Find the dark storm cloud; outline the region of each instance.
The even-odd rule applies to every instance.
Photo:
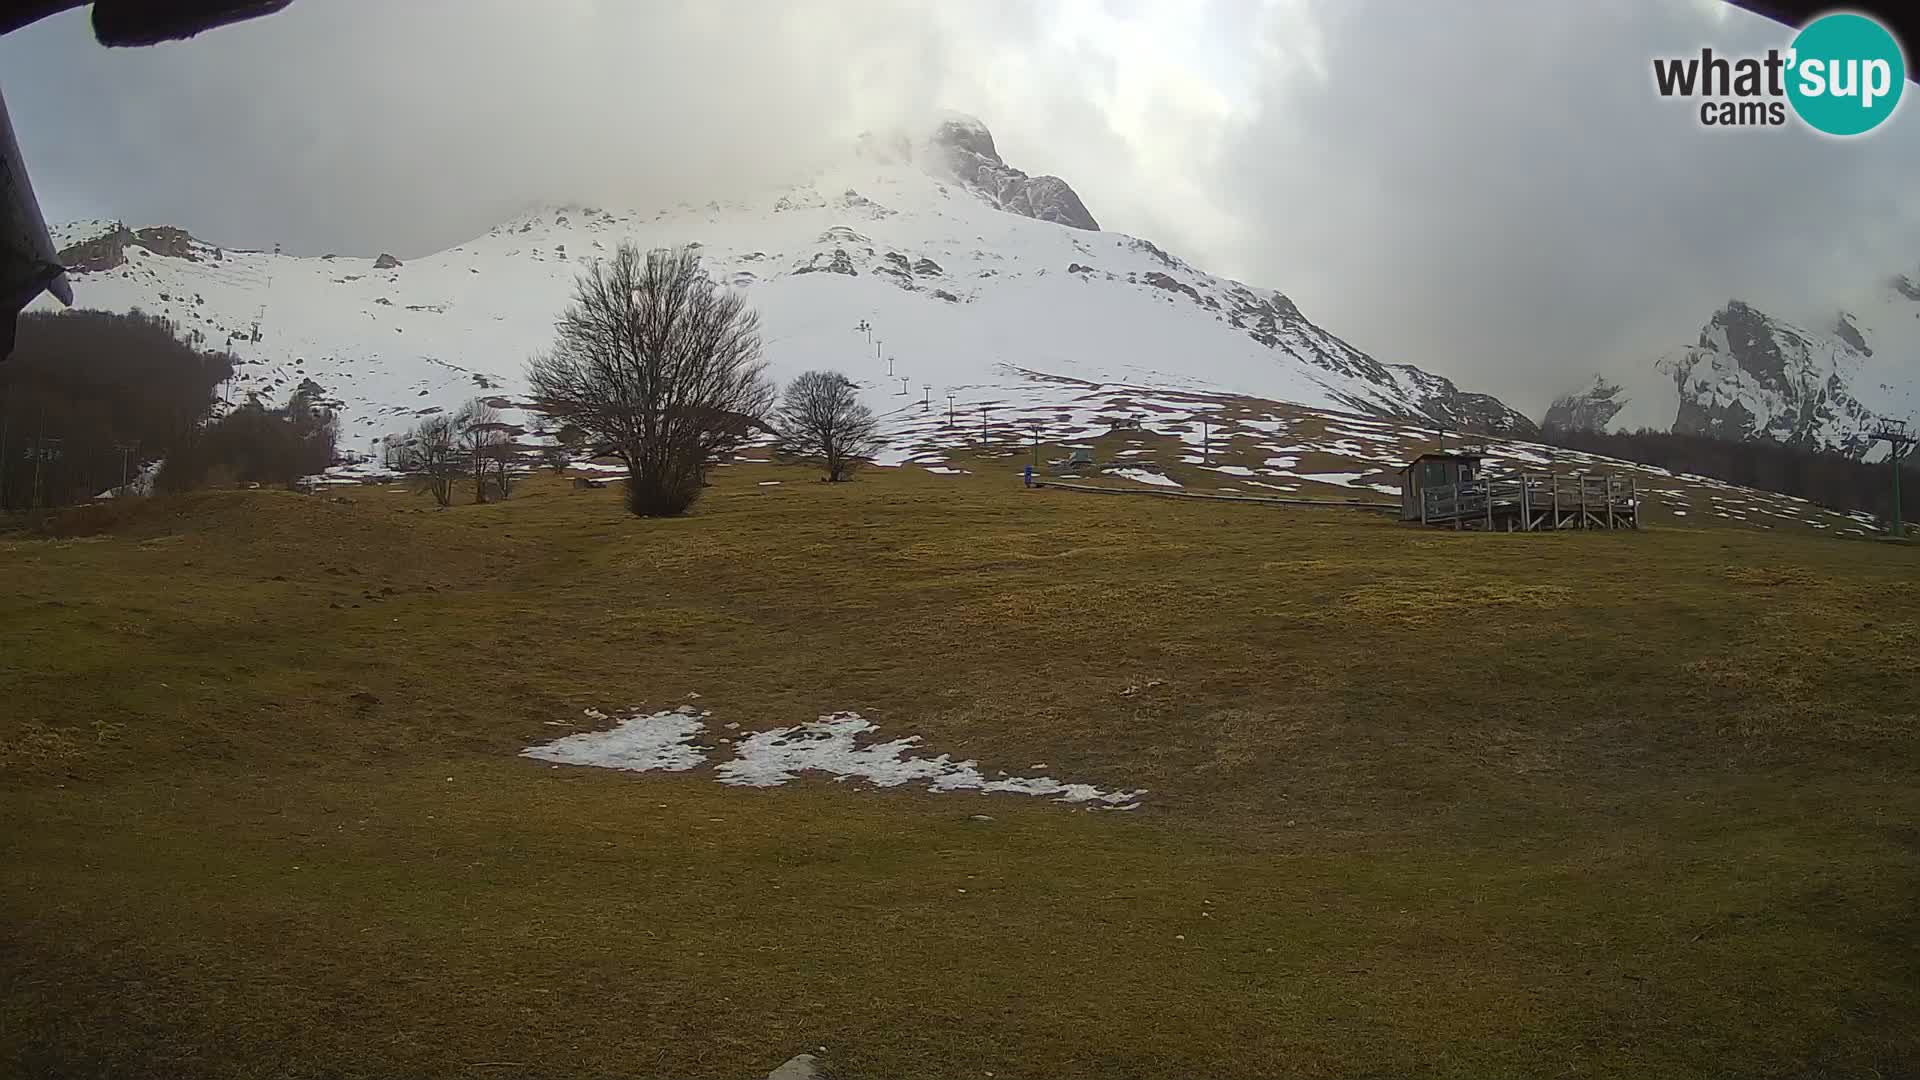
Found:
[[[1380,0],[1068,0],[958,4],[933,0],[657,3],[580,0],[300,0],[284,13],[161,48],[107,51],[92,43],[81,13],[53,19],[0,40],[0,74],[48,215],[180,224],[217,243],[408,257],[459,242],[530,203],[578,200],[627,206],[716,197],[791,174],[864,128],[915,122],[946,106],[980,114],[1016,167],[1066,176],[1106,228],[1147,236],[1204,267],[1289,292],[1315,320],[1385,359],[1418,363],[1538,412],[1550,395],[1623,358],[1634,365],[1686,339],[1730,296],[1803,309],[1919,258],[1920,210],[1907,180],[1920,164],[1920,125],[1911,106],[1869,138],[1841,143],[1794,130],[1706,132],[1690,106],[1654,97],[1649,60],[1710,45],[1726,53],[1784,44],[1788,31],[1744,13],[1696,2],[1605,4]]]

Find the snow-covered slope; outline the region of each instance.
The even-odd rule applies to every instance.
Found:
[[[1796,324],[1736,300],[1712,315],[1694,344],[1661,357],[1646,369],[1600,376],[1587,390],[1559,398],[1546,414],[1543,426],[1595,430],[1658,429],[1736,439],[1760,438],[1872,457],[1886,453],[1884,444],[1872,447],[1866,433],[1882,420],[1920,420],[1920,285],[1904,274],[1888,280],[1855,303],[1813,325]]]
[[[127,229],[114,221],[62,229],[80,306],[163,313],[210,347],[230,347],[240,365],[229,396],[282,400],[305,378],[317,382],[342,416],[342,448],[359,452],[423,414],[476,395],[518,400],[527,356],[545,347],[577,273],[627,240],[643,247],[696,244],[711,275],[745,292],[762,317],[769,372],[780,381],[809,368],[837,368],[859,381],[880,411],[954,397],[960,407],[1012,394],[1031,398],[1049,391],[1041,375],[1172,389],[1203,389],[1471,428],[1531,429],[1528,421],[1490,396],[1462,394],[1447,380],[1406,365],[1383,365],[1310,322],[1284,295],[1205,273],[1144,240],[1099,230],[1064,180],[1028,176],[1001,163],[983,125],[949,119],[930,140],[865,138],[836,166],[757,199],[646,210],[569,206],[531,212],[456,247],[419,259],[303,257],[213,247],[170,228]]]

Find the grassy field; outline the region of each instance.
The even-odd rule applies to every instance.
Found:
[[[399,489],[353,489],[349,502],[255,490],[150,501],[63,539],[0,539],[0,1072],[35,1077],[749,1077],[820,1046],[840,1077],[1891,1077],[1920,1075],[1920,551],[1885,544],[1729,529],[1492,536],[1429,532],[1365,514],[1022,490],[997,459],[962,477],[883,469],[836,487],[770,464],[729,467],[689,519],[640,522],[621,513],[617,494],[536,481],[506,504],[439,511]],[[518,750],[591,725],[582,709],[671,708],[688,696],[747,732],[852,708],[925,749],[1149,794],[1133,813],[1091,811],[1015,795],[936,794],[806,779],[768,790],[724,788],[708,772],[639,774],[530,762]]]

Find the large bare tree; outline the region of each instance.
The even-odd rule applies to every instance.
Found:
[[[872,411],[858,400],[856,384],[838,372],[816,370],[803,373],[788,384],[774,420],[782,454],[819,462],[826,470],[829,483],[842,481],[861,463],[872,456],[881,446],[877,421]]]
[[[564,423],[574,425],[626,464],[628,509],[643,517],[683,513],[698,496],[705,472],[763,424],[775,396],[760,361],[759,320],[739,295],[716,288],[690,249],[655,250],[643,255],[631,244],[622,244],[615,255],[577,278],[575,298],[557,322],[555,347],[530,362],[529,382],[541,408]]]

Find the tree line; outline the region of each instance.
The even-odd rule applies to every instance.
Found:
[[[498,410],[480,399],[473,399],[452,414],[436,413],[422,420],[406,436],[389,441],[386,464],[411,475],[416,489],[430,493],[440,507],[452,504],[457,484],[470,477],[476,504],[509,497],[515,466],[522,460],[513,443],[516,426],[504,423]]]
[[[0,507],[11,510],[56,506],[91,497],[141,472],[144,466],[193,438],[212,401],[214,388],[231,375],[231,361],[223,355],[199,350],[181,340],[172,322],[136,311],[124,315],[95,311],[31,313],[20,316],[15,353],[0,366]]]
[[[1539,438],[1551,445],[1712,478],[1731,483],[1795,496],[1841,511],[1865,511],[1886,520],[1891,512],[1891,465],[1886,462],[1867,463],[1834,451],[1797,447],[1769,441],[1730,441],[1702,435],[1645,430],[1613,433],[1548,429]],[[1920,470],[1910,455],[1902,468],[1901,485],[1906,519],[1920,518]]]
[[[156,485],[174,491],[222,480],[285,484],[328,467],[334,454],[334,419],[318,400],[318,387],[305,383],[282,408],[254,401],[215,419],[216,389],[233,375],[232,356],[199,348],[173,322],[135,310],[124,314],[86,310],[22,315],[14,355],[0,366],[0,509],[15,511],[58,506],[89,499],[140,478],[154,462],[165,462],[155,478]]]

